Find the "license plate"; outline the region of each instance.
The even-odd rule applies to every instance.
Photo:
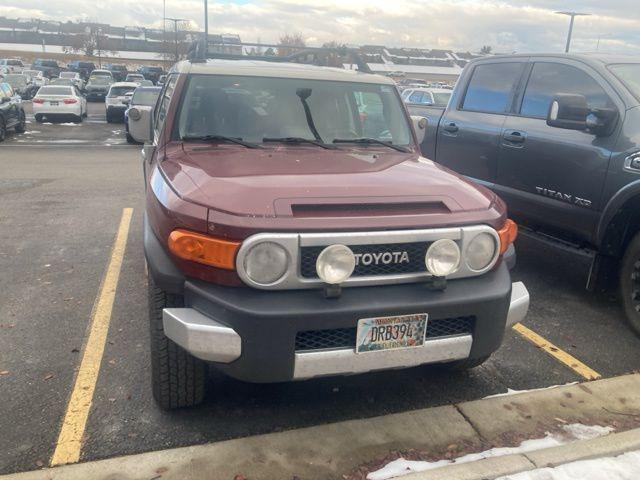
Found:
[[[416,314],[396,316],[360,319],[358,322],[357,331],[356,353],[360,353],[403,348],[410,348],[422,346],[424,342],[427,324],[428,315],[425,313],[421,314]]]
[[[58,106],[59,104],[59,102],[57,101],[51,101],[48,103],[52,106]]]

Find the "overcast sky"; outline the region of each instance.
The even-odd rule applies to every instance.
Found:
[[[640,54],[640,0],[381,0],[235,0],[217,1],[209,0],[210,33],[239,33],[244,41],[276,42],[283,33],[301,33],[310,46],[332,40],[354,44],[383,44],[389,46],[411,46],[434,48],[477,50],[483,45],[491,45],[496,52],[562,51],[570,18],[554,14],[555,10],[573,10],[591,13],[593,16],[576,18],[573,47],[575,51],[594,51],[600,35],[600,50]],[[0,15],[11,17],[37,17],[56,20],[83,19],[128,26],[161,26],[163,0],[0,0]],[[190,19],[194,28],[202,28],[203,0],[166,0],[166,16]]]

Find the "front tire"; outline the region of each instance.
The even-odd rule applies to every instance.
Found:
[[[489,359],[491,355],[488,355],[477,358],[471,359],[467,359],[451,362],[443,365],[447,370],[460,372],[465,371],[472,369],[481,365]]]
[[[19,124],[15,126],[15,132],[20,134],[25,132],[26,130],[26,117],[24,113],[22,111]]]
[[[36,114],[35,117],[36,122],[41,123],[43,122],[43,115],[41,114]]]
[[[164,333],[162,314],[164,308],[184,306],[183,296],[168,293],[156,286],[150,275],[148,281],[149,316],[152,366],[152,387],[154,399],[162,409],[169,410],[198,405],[204,400],[207,378],[207,363],[191,355],[185,350],[167,337]]]
[[[637,233],[630,242],[627,247],[621,263],[619,280],[620,290],[624,311],[627,322],[637,335],[640,336],[640,233]]]

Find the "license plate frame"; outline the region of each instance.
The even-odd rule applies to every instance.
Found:
[[[356,339],[356,353],[360,354],[402,349],[409,349],[423,346],[425,341],[428,322],[428,313],[423,313],[358,319]]]

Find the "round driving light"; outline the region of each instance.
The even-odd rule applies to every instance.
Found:
[[[253,282],[263,285],[268,285],[280,280],[287,270],[288,266],[288,255],[285,249],[279,244],[272,242],[262,242],[252,247],[245,256],[244,263],[244,269],[247,275]]]
[[[136,108],[130,108],[128,114],[129,118],[132,120],[136,121],[140,119],[141,118],[141,114],[140,111]]]
[[[318,255],[316,262],[316,271],[319,277],[325,282],[329,284],[340,284],[349,278],[352,274],[355,268],[355,257],[351,249],[345,245],[335,244],[327,247]]]
[[[466,262],[470,269],[477,271],[483,270],[490,264],[494,257],[496,249],[496,242],[493,236],[488,233],[481,233],[472,239],[466,249],[465,256]]]
[[[458,269],[461,257],[460,250],[456,242],[450,239],[440,239],[430,245],[425,256],[425,263],[428,270],[432,275],[442,277],[452,274]]]

